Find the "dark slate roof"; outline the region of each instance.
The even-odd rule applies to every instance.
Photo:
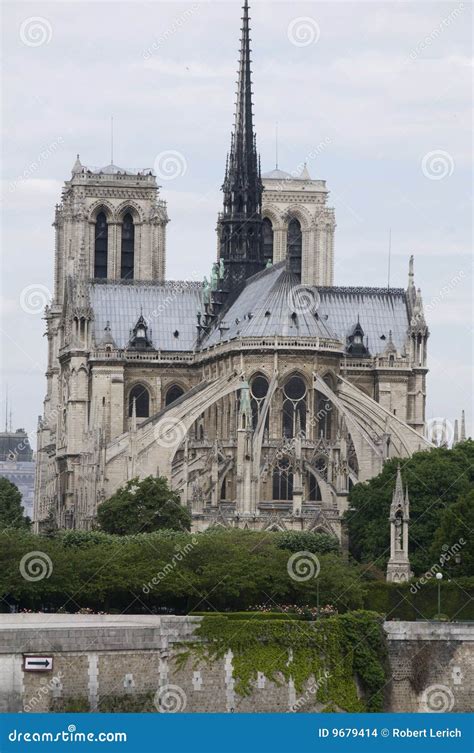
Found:
[[[128,345],[131,331],[142,313],[150,329],[153,348],[173,351],[186,351],[194,349],[197,333],[197,312],[202,309],[202,284],[197,282],[168,282],[162,283],[144,282],[122,283],[93,281],[90,286],[91,303],[94,313],[94,334],[96,343],[100,343],[108,320],[110,324],[110,333],[117,347],[124,348]],[[179,333],[178,337],[173,336],[175,331]]]
[[[406,294],[403,289],[369,288],[359,287],[320,287],[318,291],[321,299],[319,310],[320,316],[327,316],[327,323],[331,325],[345,342],[347,337],[351,333],[358,318],[365,334],[364,343],[368,337],[368,348],[371,355],[383,352],[388,342],[389,333],[391,329],[393,342],[398,351],[402,351],[405,343],[409,320],[408,316]]]
[[[317,337],[338,340],[345,344],[359,318],[371,355],[385,351],[391,329],[394,344],[399,352],[403,350],[409,323],[405,290],[391,289],[344,287],[313,287],[299,284],[298,279],[287,271],[284,261],[253,276],[219,322],[220,328],[216,327],[202,342],[201,349],[240,337],[262,337],[278,335],[285,337]],[[140,282],[126,283],[93,281],[91,285],[91,302],[94,313],[94,332],[96,344],[102,340],[107,321],[110,322],[111,335],[119,348],[127,347],[132,330],[142,312],[152,331],[151,336],[153,348],[174,351],[190,351],[197,347],[197,311],[203,311],[201,282],[174,282],[156,283]]]
[[[238,337],[258,337],[279,335],[285,337],[319,337],[337,340],[338,336],[329,323],[322,320],[317,316],[318,298],[317,289],[299,284],[297,277],[287,271],[284,261],[261,272],[250,279],[243,290],[221,320],[222,332],[217,329],[213,331],[203,343],[204,347]]]

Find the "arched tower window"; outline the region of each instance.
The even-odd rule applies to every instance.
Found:
[[[97,216],[95,226],[94,268],[94,278],[107,278],[108,235],[108,226],[106,216],[104,212],[100,212]]]
[[[136,418],[144,418],[149,417],[150,401],[150,397],[148,389],[145,386],[138,384],[133,387],[129,394],[129,417],[132,417],[133,407],[134,400],[135,402]]]
[[[273,264],[274,239],[274,235],[272,221],[268,218],[263,218],[263,251],[264,259],[265,263],[272,262]]]
[[[167,390],[165,398],[165,407],[171,404],[181,397],[184,393],[184,391],[181,387],[177,385],[173,385]]]
[[[126,213],[123,218],[122,229],[121,256],[121,279],[133,279],[134,275],[134,247],[135,237],[133,219],[131,213]]]
[[[302,234],[300,222],[295,217],[289,221],[287,236],[287,254],[290,272],[300,277],[301,277],[302,259]]]
[[[288,438],[294,438],[297,434],[304,435],[306,428],[306,386],[302,378],[296,375],[289,378],[285,384],[283,390],[283,408],[282,425],[283,435]]]

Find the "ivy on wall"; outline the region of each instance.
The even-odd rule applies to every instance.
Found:
[[[323,711],[332,711],[338,708],[348,712],[383,711],[384,688],[389,680],[388,654],[382,620],[378,614],[365,611],[356,611],[310,623],[292,620],[233,620],[223,616],[205,616],[194,634],[199,640],[191,642],[176,658],[177,665],[184,667],[191,656],[197,664],[201,659],[211,663],[223,658],[230,648],[233,655],[235,690],[241,697],[251,693],[259,672],[278,685],[293,679],[296,692],[301,695],[310,688],[313,698],[325,705]]]

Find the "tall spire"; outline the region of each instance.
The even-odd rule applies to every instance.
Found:
[[[465,417],[465,412],[466,411],[462,410],[461,418],[460,437],[460,441],[462,442],[466,440],[466,436]]]
[[[245,0],[243,7],[240,54],[237,87],[237,95],[234,125],[223,187],[223,212],[219,218],[220,257],[225,261],[225,289],[235,295],[240,289],[247,278],[264,268],[261,208],[263,188],[253,123],[250,44],[249,10],[247,0]]]
[[[394,493],[393,492],[392,504],[402,502],[404,498],[403,493],[403,488],[400,463],[397,467],[396,483]]]
[[[458,419],[455,419],[454,424],[453,441],[452,445],[453,447],[458,443],[459,439],[458,423]]]
[[[251,75],[250,44],[249,11],[247,0],[244,0],[241,34],[241,41],[236,108],[234,128],[236,143],[237,159],[242,159],[244,166],[246,161],[253,158],[253,143],[254,139],[253,126]]]

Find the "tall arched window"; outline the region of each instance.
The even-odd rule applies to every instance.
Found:
[[[282,419],[283,423],[283,435],[288,438],[294,438],[297,434],[304,435],[306,428],[306,385],[301,377],[294,375],[285,384],[283,390],[283,415]]]
[[[317,438],[324,438],[328,440],[332,440],[334,416],[334,407],[330,399],[320,392],[316,390],[316,399],[315,403],[316,407],[317,431]],[[324,376],[324,381],[331,390],[335,390],[334,384],[330,375]]]
[[[165,406],[169,405],[179,398],[184,394],[184,390],[178,385],[174,385],[168,389],[166,393],[165,400]]]
[[[145,386],[138,384],[133,387],[129,395],[129,416],[132,417],[133,407],[134,400],[135,402],[136,418],[144,418],[149,417],[150,401],[150,397],[148,389]]]
[[[278,465],[274,467],[272,477],[272,496],[274,500],[293,500],[293,472],[288,459],[287,458],[283,458],[278,461]]]
[[[250,387],[251,393],[251,404],[253,429],[256,429],[262,406],[268,391],[269,383],[265,376],[258,374],[252,379]],[[268,423],[269,415],[267,411],[266,424],[266,428],[268,428]]]
[[[287,253],[289,264],[289,268],[292,273],[300,277],[301,276],[302,260],[302,234],[300,222],[295,217],[289,221],[287,236]]]
[[[321,501],[322,499],[320,488],[315,476],[311,473],[308,472],[308,495],[309,501]]]
[[[269,218],[264,218],[263,223],[263,251],[265,264],[269,261],[273,263],[273,258],[274,236],[272,223]]]
[[[122,231],[121,254],[121,279],[133,279],[134,275],[134,225],[132,215],[128,213],[123,216]]]
[[[107,219],[104,212],[100,212],[97,216],[95,226],[94,269],[94,278],[107,278],[107,266],[108,244],[108,228]]]

